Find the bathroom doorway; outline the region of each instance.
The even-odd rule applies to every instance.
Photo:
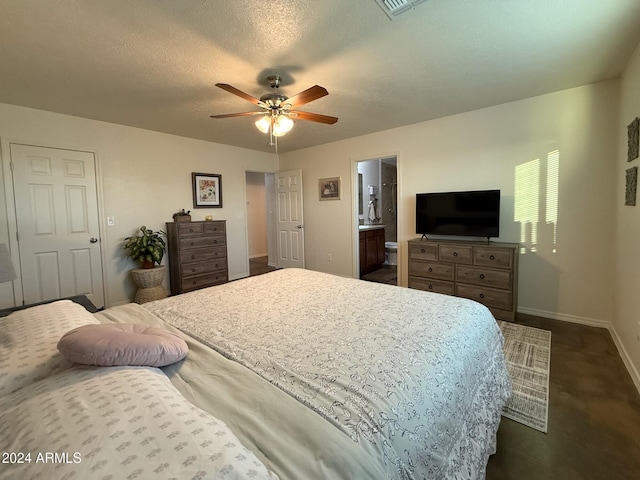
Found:
[[[357,196],[354,208],[357,213],[357,248],[356,257],[358,262],[357,276],[363,280],[398,285],[397,232],[398,217],[397,210],[398,203],[397,156],[386,157],[364,160],[356,162],[357,176]]]

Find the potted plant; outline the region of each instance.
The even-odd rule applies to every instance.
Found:
[[[143,268],[153,268],[156,263],[160,264],[165,252],[166,246],[165,240],[161,237],[167,235],[162,231],[155,232],[142,226],[138,235],[128,237],[124,238],[126,242],[123,248],[126,252],[128,250],[127,256],[135,261],[141,261]]]

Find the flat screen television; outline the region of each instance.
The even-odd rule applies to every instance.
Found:
[[[491,237],[499,237],[500,199],[500,190],[485,190],[481,191],[472,191],[437,193],[420,193],[416,195],[416,233],[425,236],[429,235]]]

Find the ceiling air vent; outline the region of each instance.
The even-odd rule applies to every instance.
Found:
[[[383,10],[392,21],[396,16],[411,10],[417,5],[426,1],[427,0],[376,0],[376,2]]]

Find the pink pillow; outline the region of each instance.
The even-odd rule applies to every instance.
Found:
[[[183,339],[177,335],[159,328],[138,324],[95,324],[82,326],[65,333],[59,341],[57,347],[63,357],[72,362],[83,364],[102,366],[116,366],[127,365],[160,367],[174,363],[183,359],[188,351],[187,345]]]

